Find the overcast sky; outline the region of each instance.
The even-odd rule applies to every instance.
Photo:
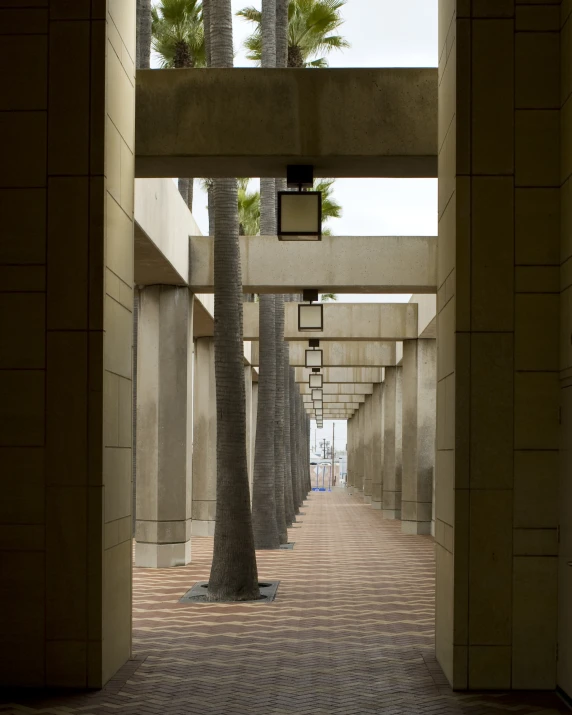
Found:
[[[349,0],[342,10],[344,23],[339,32],[350,42],[351,48],[331,53],[328,58],[330,67],[436,67],[438,63],[437,48],[437,0]],[[437,235],[437,179],[336,179],[334,195],[343,208],[343,217],[331,222],[330,227],[337,235]],[[244,38],[251,32],[251,24],[235,16],[234,21],[235,66],[252,66],[245,56],[243,45]],[[194,215],[203,233],[208,233],[207,199],[195,181]],[[407,301],[410,296],[387,296],[339,295],[339,302],[372,302]],[[260,9],[261,0],[232,0],[233,11],[252,5]],[[346,443],[346,422],[336,422],[336,442]],[[332,421],[324,421],[324,431],[318,430],[317,441],[325,436],[331,440]]]

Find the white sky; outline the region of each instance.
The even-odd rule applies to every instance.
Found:
[[[349,0],[341,10],[345,21],[339,31],[350,42],[351,48],[331,53],[328,57],[329,67],[436,67],[438,63],[437,36],[437,0]],[[336,179],[334,195],[343,208],[343,217],[329,223],[333,233],[339,235],[437,235],[437,179]],[[235,66],[251,66],[242,47],[244,39],[251,32],[251,24],[235,16],[234,21]],[[194,215],[202,232],[208,234],[207,198],[195,181]],[[338,296],[340,302],[402,302],[409,300],[410,296],[352,295]],[[345,445],[347,439],[345,422],[336,421],[336,442]],[[261,0],[232,0],[233,12],[250,5],[260,8]],[[324,429],[317,432],[318,441],[324,437],[331,440],[332,422],[324,419]]]

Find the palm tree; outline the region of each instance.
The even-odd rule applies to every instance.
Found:
[[[337,300],[337,294],[333,293],[325,293],[321,294],[321,300],[322,302],[335,301]]]
[[[327,67],[327,60],[317,55],[329,53],[333,49],[349,48],[349,44],[341,35],[333,34],[343,23],[340,10],[348,0],[290,0],[288,8],[288,37],[287,66],[292,68],[313,67]],[[236,14],[257,25],[254,31],[245,42],[245,46],[248,51],[247,58],[261,65],[262,53],[262,34],[261,30],[262,12],[253,7],[246,7]]]
[[[250,180],[247,178],[240,178],[238,181],[238,205],[239,227],[239,235],[253,236],[258,234],[260,230],[260,192],[256,191],[249,191],[248,188]]]
[[[206,66],[206,53],[201,0],[161,0],[158,4],[152,7],[152,20],[153,50],[159,56],[161,68],[189,68]],[[178,183],[179,192],[191,211],[193,199],[193,178],[179,178]]]
[[[214,291],[215,295],[214,328],[217,426],[217,464],[216,515],[213,556],[207,597],[212,601],[237,601],[257,599],[260,595],[252,526],[246,452],[246,420],[243,354],[243,307],[238,227],[237,188],[236,180],[216,178],[214,182],[215,218],[214,251]],[[209,5],[211,63],[213,67],[233,67],[233,53],[231,0],[205,0]]]
[[[259,384],[256,439],[253,475],[253,520],[256,548],[277,549],[283,541],[278,526],[279,503],[276,487],[277,460],[276,455],[277,434],[276,413],[276,403],[278,388],[278,367],[276,349],[277,338],[276,305],[276,295],[262,294],[259,303]],[[276,67],[276,0],[262,0],[260,37],[261,41],[261,62],[264,67]],[[260,182],[260,230],[263,235],[272,235],[276,233],[275,192],[276,193],[275,179],[263,177]]]
[[[137,69],[149,69],[150,65],[151,39],[152,31],[152,15],[151,0],[137,0],[136,11],[136,65]]]

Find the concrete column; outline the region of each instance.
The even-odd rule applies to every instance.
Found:
[[[394,499],[395,509],[401,511],[402,489],[402,369],[402,365],[395,368],[396,374],[395,411],[395,497]]]
[[[383,517],[390,519],[401,519],[401,493],[397,491],[396,446],[396,418],[397,414],[396,405],[397,367],[386,367],[385,372],[384,403],[384,455],[383,472],[384,486]]]
[[[373,422],[373,407],[371,395],[366,395],[363,405],[364,415],[364,502],[370,504],[372,500],[373,468],[373,444],[375,428]]]
[[[384,387],[383,383],[374,383],[372,397],[372,422],[373,430],[372,453],[372,499],[371,503],[373,508],[381,510],[383,501],[383,460],[384,444],[382,407],[383,399]]]
[[[208,336],[195,341],[194,435],[193,442],[192,518],[192,536],[214,536],[216,504],[216,400],[215,385],[214,340]]]
[[[403,351],[403,384],[402,388],[403,410],[402,436],[403,440],[402,503],[401,510],[402,532],[413,534],[429,534],[431,530],[431,521],[435,452],[436,406],[436,340],[420,340],[414,341],[405,341]],[[392,470],[395,475],[395,458],[393,454]],[[395,394],[395,376],[393,376],[393,394]]]
[[[100,688],[131,656],[132,499],[131,488],[133,222],[135,67],[135,0],[118,3],[34,3],[2,3],[2,48],[20,56],[16,63],[3,63],[1,86],[2,128],[0,135],[0,395],[0,469],[3,491],[0,500],[0,609],[5,616],[0,635],[0,669],[2,686]]]
[[[356,441],[357,451],[355,488],[358,493],[363,495],[364,483],[365,459],[364,439],[365,421],[364,407],[362,402],[359,408],[357,414],[358,419]]]
[[[352,416],[347,421],[347,468],[346,487],[350,495],[352,491],[353,467],[354,456],[353,451],[353,429],[354,421]]]
[[[569,5],[558,18],[558,2],[551,10],[552,21],[547,25],[544,10],[533,10],[523,25],[520,2],[477,4],[441,1],[439,49],[439,216],[437,325],[438,352],[436,492],[436,654],[450,682],[459,689],[552,688],[558,683],[556,654],[558,574],[558,508],[558,454],[564,396],[558,386],[568,386],[572,360],[570,336],[572,172],[568,139],[572,126],[570,103],[572,87],[568,70],[572,54]],[[572,672],[572,647],[558,658],[567,673]]]
[[[137,482],[136,537],[135,566],[161,568],[188,564],[191,559],[192,403],[192,361],[193,343],[192,332],[193,298],[187,288],[168,286],[149,286],[139,291],[137,425]]]
[[[246,411],[246,441],[247,463],[250,492],[250,498],[252,502],[253,458],[252,431],[253,423],[256,419],[256,412],[253,412],[252,395],[253,389],[252,368],[249,364],[244,367],[245,385]]]

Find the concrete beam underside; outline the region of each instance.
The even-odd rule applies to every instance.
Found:
[[[278,69],[244,68],[193,70],[138,70],[136,87],[136,149],[135,172],[138,177],[208,176],[281,177],[287,164],[312,164],[317,177],[436,177],[437,170],[437,70],[432,68],[323,69],[319,73],[301,69]]]

